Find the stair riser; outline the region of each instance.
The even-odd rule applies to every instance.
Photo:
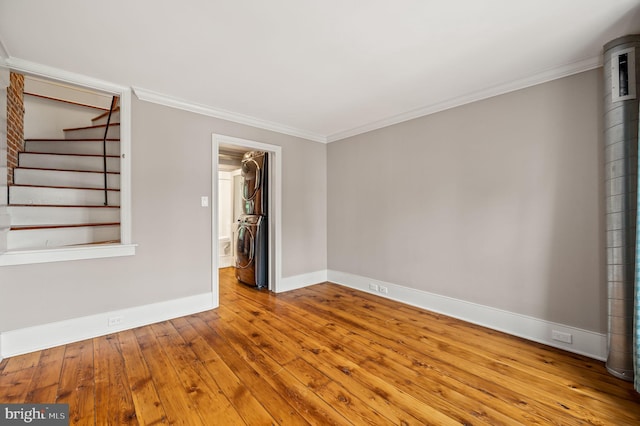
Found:
[[[103,141],[25,141],[25,152],[66,154],[103,155]],[[107,141],[107,155],[120,155],[120,141]]]
[[[56,224],[65,225],[97,223],[107,223],[120,222],[120,208],[98,207],[53,207],[31,206],[7,206],[7,212],[11,217],[11,224],[15,226],[38,225]]]
[[[104,205],[104,191],[83,189],[55,188],[27,187],[11,186],[9,189],[9,199],[11,204],[61,205],[98,206]],[[114,206],[119,206],[120,202],[120,195],[119,191],[108,191],[108,204]]]
[[[25,153],[19,153],[19,167],[43,168],[69,170],[96,171],[103,171],[103,158],[99,157],[90,157],[63,155],[54,155]],[[107,171],[116,172],[120,171],[120,158],[107,158]]]
[[[26,169],[18,168],[14,170],[14,183],[22,185],[59,186],[90,188],[98,188],[100,189],[104,187],[104,173],[60,171],[58,170],[48,170]],[[109,189],[120,189],[120,176],[116,174],[107,174],[107,183]]]
[[[64,133],[66,139],[80,139],[87,138],[91,139],[100,138],[100,139],[104,137],[104,130],[103,126],[98,128],[93,128],[73,130],[65,130]],[[110,125],[108,134],[106,138],[116,139],[120,137],[120,128],[119,124],[115,125]]]
[[[10,231],[7,236],[7,244],[9,250],[17,250],[41,248],[65,246],[81,244],[86,244],[118,240],[120,239],[120,226],[114,226],[83,227],[71,228],[62,228],[27,230],[18,230]]]
[[[108,114],[104,116],[99,119],[93,119],[92,121],[92,125],[103,125],[107,123]],[[110,123],[119,123],[120,121],[120,112],[119,110],[112,112]]]

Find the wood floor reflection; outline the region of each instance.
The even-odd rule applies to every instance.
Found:
[[[640,397],[629,384],[607,374],[603,363],[337,285],[326,283],[276,295],[237,284],[231,268],[220,270],[220,307],[215,310],[7,359],[0,364],[0,403],[69,403],[71,424],[93,424],[286,425],[481,424],[570,425],[575,424],[624,425],[640,424]]]

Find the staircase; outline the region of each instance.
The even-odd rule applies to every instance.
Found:
[[[64,139],[25,139],[25,151],[19,154],[18,167],[14,169],[14,183],[9,186],[8,212],[11,218],[11,225],[7,242],[9,250],[28,250],[77,245],[118,243],[120,238],[120,145],[119,112],[117,107],[112,114],[107,135],[106,149],[107,177],[107,205],[105,205],[105,180],[103,150],[103,141],[109,112],[96,116],[89,127],[64,129]]]

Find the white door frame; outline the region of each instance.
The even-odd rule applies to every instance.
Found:
[[[212,230],[212,291],[214,308],[219,306],[219,285],[218,278],[219,256],[218,204],[218,160],[219,146],[222,144],[242,147],[251,150],[257,150],[270,152],[268,200],[269,209],[268,214],[269,233],[268,244],[269,274],[268,287],[270,291],[277,292],[282,279],[281,242],[281,217],[282,209],[281,205],[282,183],[282,150],[280,146],[218,134],[212,134],[212,212],[211,216]]]

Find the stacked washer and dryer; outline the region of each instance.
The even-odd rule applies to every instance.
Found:
[[[268,224],[267,220],[268,204],[268,158],[267,153],[259,151],[251,151],[244,154],[241,167],[242,185],[242,214],[238,220],[236,247],[236,277],[241,283],[261,289],[268,287]]]

